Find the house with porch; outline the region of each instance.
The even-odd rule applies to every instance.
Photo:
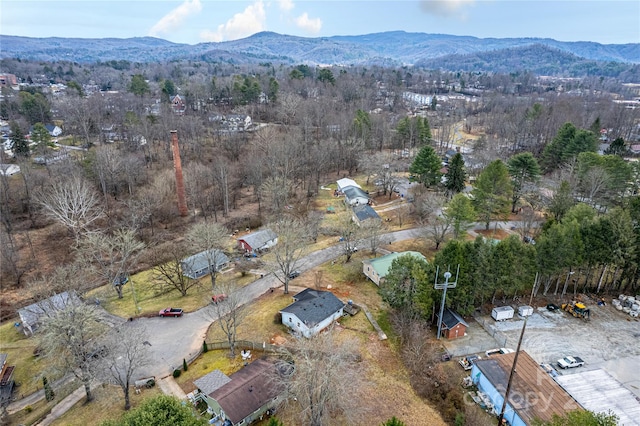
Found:
[[[350,187],[343,188],[342,192],[345,196],[345,203],[349,206],[365,205],[369,204],[370,200],[369,194],[360,188],[353,186],[348,186]]]
[[[293,296],[294,302],[280,311],[282,318],[282,323],[295,332],[309,338],[317,334],[326,328],[343,315],[344,303],[340,300],[332,293],[328,291],[323,291],[307,288]]]
[[[20,318],[20,325],[25,335],[30,337],[36,331],[40,323],[41,316],[50,316],[72,304],[80,304],[82,302],[75,292],[66,292],[56,294],[49,298],[32,304],[18,310],[18,314]]]
[[[427,261],[426,257],[420,253],[415,251],[406,251],[402,252],[393,252],[383,256],[376,258],[363,260],[363,273],[377,285],[379,286],[384,280],[390,269],[394,260],[402,256],[412,256],[417,259]]]
[[[16,366],[7,365],[8,354],[4,353],[0,353],[0,407],[4,407],[6,405],[10,402],[15,383],[13,379],[13,372]]]
[[[277,372],[275,364],[265,359],[257,359],[230,376],[224,375],[220,370],[216,370],[193,382],[199,388],[192,398],[203,400],[208,405],[208,410],[213,416],[209,423],[220,426],[227,426],[248,425],[272,414],[284,394],[284,389],[272,379]]]
[[[267,228],[251,233],[237,239],[238,244],[240,249],[246,253],[254,253],[268,249],[276,245],[278,240],[277,235],[270,229]]]
[[[220,249],[211,249],[193,255],[182,260],[180,263],[182,274],[192,279],[197,279],[209,274],[213,271],[220,271],[229,265],[229,258]]]

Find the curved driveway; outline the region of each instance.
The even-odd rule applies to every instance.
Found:
[[[217,319],[214,311],[205,306],[197,311],[185,314],[180,318],[169,318],[157,317],[137,319],[133,321],[146,329],[145,343],[149,345],[150,364],[138,370],[137,378],[154,376],[161,378],[170,375],[174,369],[182,367],[183,359],[189,361],[196,357],[200,351],[208,329],[212,322]],[[249,303],[271,289],[283,285],[273,274],[268,274],[238,290],[241,304]],[[341,246],[333,246],[312,253],[302,258],[296,269],[304,272],[338,257],[342,254]],[[409,229],[386,234],[393,241],[397,241],[414,238],[416,229]]]

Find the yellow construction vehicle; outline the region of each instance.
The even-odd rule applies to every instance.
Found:
[[[581,318],[585,320],[588,320],[590,316],[590,310],[583,303],[579,302],[571,301],[573,302],[562,304],[561,308],[571,314],[577,318]]]

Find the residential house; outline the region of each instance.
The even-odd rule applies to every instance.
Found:
[[[214,415],[209,424],[228,426],[247,425],[273,413],[283,394],[284,389],[272,380],[276,372],[276,365],[264,359],[257,359],[229,377],[217,370],[193,382],[199,388],[198,397],[205,401],[208,407],[208,411]]]
[[[180,263],[182,274],[192,279],[197,279],[202,277],[211,273],[212,269],[215,271],[220,271],[229,265],[229,259],[220,249],[210,249],[193,255],[182,260]]]
[[[14,386],[13,373],[15,366],[7,365],[7,360],[8,354],[4,353],[0,353],[0,407],[4,407],[11,399],[11,395],[13,391]]]
[[[48,124],[44,126],[52,137],[57,137],[61,135],[62,133],[62,129],[58,126],[52,124]]]
[[[427,261],[426,257],[421,253],[414,251],[407,251],[403,252],[394,252],[377,258],[369,259],[363,261],[363,273],[377,285],[379,286],[384,280],[388,273],[394,260],[402,256],[408,255],[420,260]]]
[[[544,422],[551,421],[554,415],[564,416],[566,412],[581,409],[580,405],[546,372],[539,365],[526,351],[520,351],[510,390],[509,397],[504,414],[504,418],[511,426],[528,426],[533,424],[534,418]],[[472,368],[471,375],[473,382],[490,400],[495,413],[500,413],[503,404],[510,375],[513,365],[516,352],[494,355],[487,359],[475,361]]]
[[[343,192],[344,189],[351,186],[358,188],[362,188],[353,180],[348,178],[342,178],[344,179],[340,179],[336,182],[337,184],[337,188],[339,192]]]
[[[209,117],[208,120],[218,126],[220,131],[225,132],[240,132],[248,130],[252,125],[252,118],[248,115],[240,115],[236,114],[224,115],[218,114]]]
[[[170,101],[171,107],[175,113],[179,115],[183,115],[186,110],[186,104],[184,100],[181,96],[176,94],[176,95],[170,98]]]
[[[261,230],[251,233],[237,239],[238,244],[240,249],[247,253],[256,253],[271,248],[277,244],[277,235],[270,229],[266,228]]]
[[[13,164],[0,164],[0,175],[5,176],[11,176],[20,172],[20,166]]]
[[[345,196],[345,203],[350,206],[363,205],[369,204],[370,201],[369,194],[364,191],[359,187],[349,186],[342,190]]]
[[[442,335],[447,339],[455,339],[464,336],[468,327],[468,325],[459,314],[449,308],[445,308],[442,317],[441,329]],[[439,323],[439,313],[435,316],[437,316]]]
[[[291,329],[295,332],[299,333],[305,337],[310,338],[329,326],[343,315],[343,311],[344,303],[337,298],[333,293],[327,291],[323,291],[307,288],[293,296],[294,302],[280,311],[282,318],[282,323]]]
[[[18,87],[18,81],[16,76],[12,74],[0,74],[0,87]]]
[[[376,222],[382,221],[380,217],[374,209],[368,204],[362,205],[357,205],[353,207],[352,212],[352,218],[354,222],[360,226],[362,224],[368,221],[378,221]]]
[[[56,294],[49,298],[32,304],[24,308],[18,309],[18,314],[20,318],[21,326],[23,331],[26,336],[32,335],[37,329],[39,325],[41,316],[50,316],[63,309],[71,304],[77,304],[82,303],[80,299],[75,292],[66,292]]]

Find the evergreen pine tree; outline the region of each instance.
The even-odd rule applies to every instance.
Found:
[[[53,390],[50,385],[46,376],[42,377],[43,384],[43,388],[45,393],[45,397],[46,401],[50,402],[51,401],[55,398],[55,394]]]

